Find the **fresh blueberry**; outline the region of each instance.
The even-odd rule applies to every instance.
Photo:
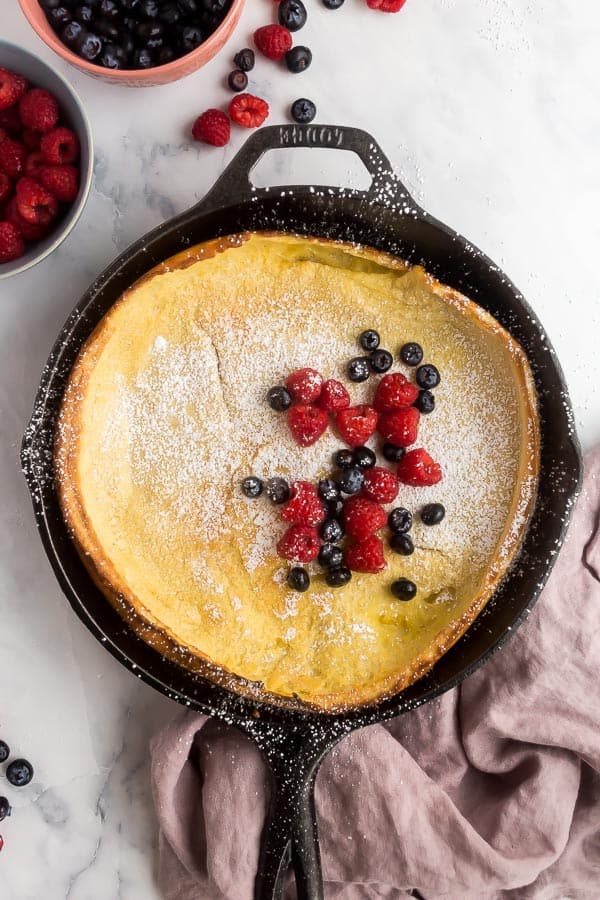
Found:
[[[4,741],[0,740],[0,763],[5,762],[8,758],[10,754],[10,749],[8,745]]]
[[[358,493],[363,486],[364,480],[364,474],[357,466],[342,470],[342,471],[339,481],[339,485],[342,492],[346,494],[351,495]]]
[[[392,550],[397,553],[403,555],[411,555],[415,549],[413,542],[409,535],[401,533],[394,533],[390,539],[389,544]]]
[[[411,529],[413,519],[410,511],[402,507],[397,507],[390,512],[388,516],[388,524],[393,533],[400,534],[406,533]]]
[[[99,15],[108,18],[116,19],[120,14],[121,10],[117,0],[101,0],[98,9]]]
[[[235,69],[228,75],[228,85],[231,90],[235,92],[240,92],[246,90],[248,83],[248,78],[245,72],[240,69]]]
[[[32,765],[26,759],[17,759],[8,765],[6,772],[7,779],[12,786],[17,787],[23,787],[31,782],[34,772]]]
[[[138,24],[135,29],[135,34],[139,41],[145,44],[151,39],[162,36],[164,33],[164,27],[160,22],[154,21],[145,21]]]
[[[199,12],[197,0],[178,0],[178,4],[184,14],[193,17]]]
[[[330,568],[325,577],[327,584],[332,587],[341,587],[348,583],[351,579],[351,571],[346,567],[340,566]]]
[[[153,56],[150,50],[146,48],[141,48],[134,51],[132,59],[132,64],[134,69],[147,69],[154,66],[154,61]]]
[[[417,592],[417,587],[413,582],[405,578],[400,578],[392,583],[390,587],[393,595],[398,599],[405,601],[413,599]]]
[[[61,40],[68,46],[75,46],[83,31],[83,26],[78,20],[71,20],[64,28],[61,33]]]
[[[428,414],[434,411],[435,405],[435,398],[433,393],[428,390],[421,390],[416,400],[413,405],[423,414]]]
[[[162,22],[167,25],[175,25],[180,20],[181,12],[176,2],[170,2],[161,6],[159,13],[159,17]]]
[[[286,52],[285,57],[286,66],[290,72],[297,74],[306,70],[310,65],[312,61],[312,51],[306,46],[299,45],[292,48]]]
[[[169,45],[165,45],[159,50],[157,58],[158,65],[164,65],[169,63],[176,58],[176,54],[173,48]]]
[[[11,815],[11,807],[9,802],[7,798],[3,796],[0,796],[0,822],[4,820],[6,817]]]
[[[45,11],[49,11],[56,8],[61,4],[61,0],[39,0],[41,6]]]
[[[377,349],[380,343],[380,335],[375,329],[367,329],[360,334],[359,341],[363,350],[370,352]]]
[[[244,48],[234,56],[234,64],[240,69],[245,72],[252,70],[255,64],[255,55],[253,50],[249,48]]]
[[[343,559],[343,551],[335,545],[331,543],[324,543],[321,547],[318,556],[318,563],[324,568],[338,568],[342,565]]]
[[[101,19],[95,23],[94,28],[101,37],[110,42],[115,42],[119,40],[121,32],[118,26],[113,21],[106,19]]]
[[[202,43],[203,37],[202,31],[195,26],[185,26],[181,32],[180,45],[183,52],[187,53],[192,51]]]
[[[335,499],[337,500],[326,501],[326,513],[329,518],[339,518],[343,511],[343,501],[341,498]]]
[[[103,45],[101,38],[97,35],[93,33],[88,33],[84,32],[78,40],[75,48],[77,53],[84,59],[91,62],[95,60],[102,51]]]
[[[321,539],[326,543],[337,543],[344,537],[344,529],[340,522],[336,519],[326,519],[321,525],[319,531]]]
[[[417,366],[422,362],[423,356],[423,349],[418,343],[412,342],[408,342],[401,347],[400,352],[400,358],[406,365],[413,366]]]
[[[270,407],[276,411],[281,412],[286,411],[292,404],[292,397],[289,391],[284,386],[275,386],[270,388],[267,394],[267,401]]]
[[[121,6],[123,10],[127,12],[135,10],[139,6],[140,0],[121,0]],[[94,1],[97,2],[97,0]]]
[[[382,447],[382,454],[386,460],[393,463],[398,462],[402,459],[405,454],[405,449],[390,442],[385,442]]]
[[[335,480],[327,478],[319,480],[318,487],[318,493],[320,498],[327,502],[330,501],[335,501],[339,499],[340,495],[339,486]]]
[[[393,356],[389,351],[382,349],[378,349],[371,353],[369,360],[372,371],[378,374],[382,374],[386,372],[391,368],[393,361]]]
[[[283,477],[274,477],[267,480],[266,485],[266,493],[269,499],[274,503],[279,505],[288,501],[291,493],[289,484]]]
[[[354,382],[363,382],[368,379],[371,371],[369,360],[367,357],[355,357],[348,362],[347,371],[349,379]]]
[[[376,455],[374,451],[365,446],[354,448],[353,455],[353,461],[355,465],[364,470],[371,468],[376,464]]]
[[[148,18],[156,18],[160,11],[160,6],[158,0],[141,0],[139,7],[139,12]]]
[[[417,383],[421,388],[430,389],[437,387],[441,381],[438,369],[434,365],[426,364],[418,367],[416,374],[416,379]]]
[[[119,69],[124,67],[127,60],[127,57],[122,48],[115,44],[111,43],[107,43],[104,47],[103,51],[100,57],[100,62],[105,68],[114,69]]]
[[[330,10],[335,10],[340,8],[343,4],[345,0],[322,0],[323,5]]]
[[[428,526],[433,526],[438,524],[445,518],[445,507],[440,503],[431,503],[424,506],[421,511],[420,514],[421,521]]]
[[[50,11],[47,17],[52,26],[56,29],[63,27],[71,21],[72,16],[69,10],[64,6],[59,6]]]
[[[258,478],[254,476],[248,476],[241,482],[242,491],[245,496],[249,498],[256,498],[263,492],[263,482]]]
[[[334,466],[335,466],[341,469],[348,469],[354,465],[354,456],[353,451],[346,449],[342,449],[335,452],[332,458]]]
[[[75,8],[75,15],[78,21],[84,24],[89,24],[92,20],[93,16],[93,12],[92,7],[88,4],[83,4]]]
[[[301,124],[308,124],[315,118],[317,110],[314,102],[306,98],[299,98],[291,105],[291,115],[294,120],[295,121]]]
[[[306,569],[302,567],[294,567],[290,569],[287,580],[288,586],[293,590],[303,592],[307,590],[310,584],[310,578]]]
[[[302,0],[281,0],[278,9],[278,20],[280,24],[287,28],[291,33],[300,30],[305,24],[307,20],[307,11]]]

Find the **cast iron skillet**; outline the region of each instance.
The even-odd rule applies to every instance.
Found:
[[[23,441],[22,460],[40,534],[54,571],[73,609],[93,634],[123,663],[156,689],[187,706],[237,726],[256,742],[272,769],[272,792],[255,892],[256,900],[281,898],[287,869],[292,861],[300,900],[319,900],[323,893],[313,795],[316,772],[327,751],[352,730],[396,716],[453,688],[491,656],[527,614],[541,591],[565,534],[568,518],[579,488],[582,464],[562,369],[539,321],[509,279],[477,248],[418,207],[393,172],[381,149],[367,133],[346,126],[268,126],[252,135],[203,201],[139,239],[102,273],[78,303],[59,336],[43,373],[32,418]],[[174,663],[137,637],[94,585],[67,534],[53,485],[53,442],[55,418],[71,367],[83,342],[121,293],[155,264],[197,242],[240,231],[275,229],[362,243],[424,265],[428,271],[483,306],[523,345],[533,369],[541,413],[542,455],[538,497],[519,560],[468,632],[440,659],[427,676],[390,699],[356,710],[331,715],[297,706],[289,709],[238,695]],[[252,168],[267,150],[288,147],[327,147],[354,150],[374,179],[368,192],[299,186],[255,190],[248,179]]]

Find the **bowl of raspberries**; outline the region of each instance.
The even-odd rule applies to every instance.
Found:
[[[0,40],[0,279],[21,272],[39,262],[55,249],[71,231],[83,210],[91,185],[93,157],[91,128],[80,100],[66,81],[37,57],[20,47]]]
[[[42,40],[65,60],[88,74],[128,86],[149,86],[175,81],[193,72],[208,62],[222,48],[238,23],[245,0],[18,0],[26,18]]]

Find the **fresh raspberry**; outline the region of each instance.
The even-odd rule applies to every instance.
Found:
[[[336,427],[343,440],[351,447],[363,446],[377,428],[378,417],[376,412],[371,406],[361,405],[342,410],[336,414]]]
[[[0,111],[10,107],[18,101],[22,95],[20,85],[15,74],[0,66]]]
[[[399,489],[399,483],[397,477],[389,470],[378,466],[374,466],[364,472],[364,479],[362,495],[371,500],[381,503],[391,503],[397,496]]]
[[[2,127],[0,127],[0,143],[9,137],[9,135],[6,129]]]
[[[386,512],[379,504],[364,497],[352,497],[344,503],[342,515],[346,531],[349,536],[361,541],[373,534],[385,525],[387,521]]]
[[[277,544],[277,551],[280,556],[291,561],[306,563],[312,561],[317,557],[320,547],[321,542],[317,531],[314,527],[296,524],[291,526],[280,539]]]
[[[407,0],[367,0],[367,4],[369,8],[389,13],[397,13],[405,4]]]
[[[361,541],[348,547],[344,553],[344,557],[347,567],[353,571],[357,572],[374,574],[383,570],[387,565],[383,551],[383,543],[380,538],[373,534]]]
[[[47,225],[56,217],[58,210],[58,201],[52,194],[33,179],[28,177],[23,177],[17,182],[16,191],[17,208],[21,216],[27,221],[37,225]]]
[[[212,108],[207,110],[196,119],[192,128],[192,135],[195,140],[204,142],[219,147],[225,146],[230,141],[230,122],[227,114],[217,108]]]
[[[331,413],[346,409],[350,406],[351,399],[349,394],[343,384],[334,379],[330,379],[324,382],[317,404],[321,409]]]
[[[419,395],[419,391],[417,387],[406,379],[404,375],[400,373],[395,373],[384,376],[379,383],[373,399],[373,406],[380,412],[386,412],[402,408],[411,406],[415,401]]]
[[[57,101],[48,91],[38,88],[33,88],[22,97],[19,104],[20,117],[23,126],[41,132],[48,132],[56,126],[59,113]]]
[[[8,138],[0,143],[0,169],[10,176],[16,178],[22,174],[27,153],[25,146],[18,141]]]
[[[5,221],[0,222],[0,263],[4,263],[9,262],[22,256],[25,251],[25,245],[22,237],[19,232],[12,223]]]
[[[293,41],[292,36],[289,30],[283,26],[278,24],[271,24],[257,29],[254,33],[254,41],[257,48],[261,53],[270,59],[278,61],[281,60],[292,46]]]
[[[37,132],[30,129],[24,129],[21,135],[21,139],[22,141],[28,149],[37,151],[40,147],[41,135]]]
[[[327,428],[328,422],[327,414],[322,410],[316,407],[302,404],[289,408],[287,415],[288,425],[294,439],[300,446],[307,447],[315,444]]]
[[[27,91],[29,86],[26,78],[18,73],[12,72],[9,74],[11,74],[17,86],[18,92],[18,101],[24,96]]]
[[[320,373],[314,369],[310,368],[301,368],[291,373],[286,380],[285,384],[295,400],[308,404],[317,400],[321,394],[323,383],[323,379]]]
[[[320,498],[314,485],[305,481],[296,481],[291,484],[292,495],[290,500],[283,509],[281,515],[284,520],[291,523],[316,526],[322,523],[326,516],[324,504]]]
[[[79,186],[79,175],[78,171],[75,167],[68,165],[61,166],[46,166],[42,168],[40,173],[39,178],[43,186],[47,188],[57,199],[63,202],[72,203],[77,197]]]
[[[19,110],[18,103],[12,106],[0,111],[0,126],[4,128],[9,132],[13,134],[20,134],[22,129],[22,125],[19,114]]]
[[[26,221],[21,215],[18,210],[16,196],[13,196],[7,206],[5,217],[7,221],[11,222],[26,241],[37,241],[45,237],[49,229],[48,225],[42,226]]]
[[[243,127],[250,128],[261,126],[268,116],[269,112],[269,107],[265,100],[248,93],[242,93],[235,96],[231,101],[229,105],[229,114],[233,122]]]
[[[63,127],[59,127],[50,131],[41,138],[40,148],[48,164],[58,165],[69,164],[75,162],[79,155],[80,148],[78,139],[75,133],[69,129]]]
[[[0,202],[2,202],[10,195],[12,188],[12,182],[9,176],[5,172],[0,171]]]
[[[377,429],[384,439],[400,447],[408,447],[416,441],[418,433],[418,428],[420,417],[419,411],[414,407],[408,407],[380,414]]]
[[[24,168],[24,174],[29,177],[39,180],[40,173],[43,168],[47,166],[47,163],[41,151],[32,151],[26,158]]]
[[[407,452],[398,465],[397,471],[397,475],[400,481],[405,484],[416,487],[423,486],[431,486],[439,483],[442,479],[442,471],[440,465],[434,461],[428,453],[423,448],[418,448]]]

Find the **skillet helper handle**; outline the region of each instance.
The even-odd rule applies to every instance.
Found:
[[[367,191],[355,191],[369,201],[391,201],[396,204],[403,203],[415,209],[415,204],[406,188],[393,171],[389,160],[372,136],[364,130],[350,126],[286,124],[262,127],[249,137],[209,192],[196,207],[207,210],[270,195],[270,189],[253,187],[250,177],[251,172],[263,155],[269,151],[279,149],[306,147],[348,150],[356,154],[372,177],[372,182]],[[308,185],[284,186],[293,193],[306,193],[315,189]],[[324,188],[334,191],[338,188]]]

